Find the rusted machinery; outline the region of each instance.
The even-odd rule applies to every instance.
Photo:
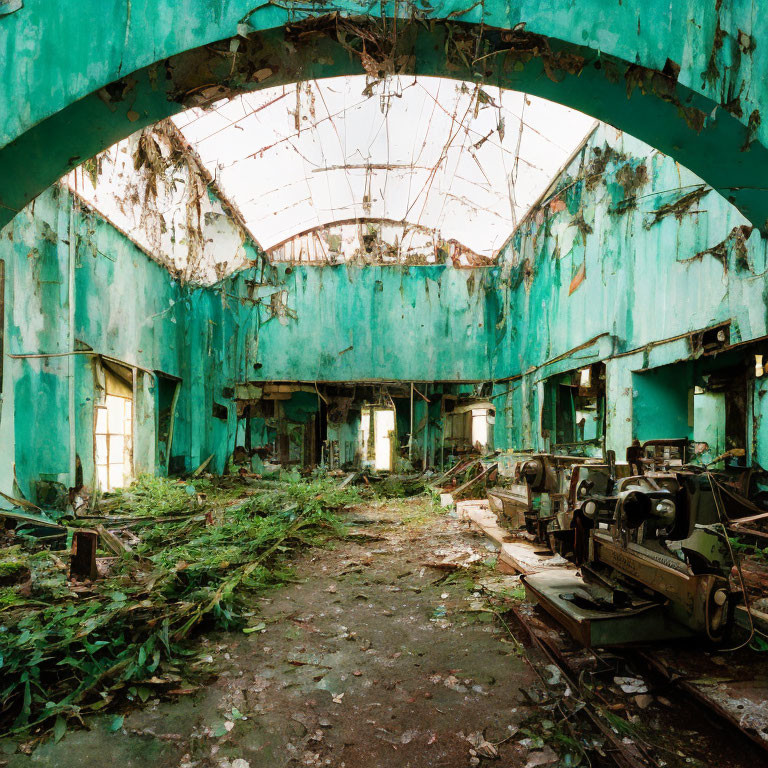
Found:
[[[601,488],[600,475],[608,476],[609,468],[602,460],[575,456],[539,453],[505,454],[496,458],[500,483],[487,491],[489,503],[503,525],[512,530],[524,530],[539,542],[562,554],[570,552],[572,548],[571,512],[573,508],[575,491],[574,478],[584,481],[592,476]]]
[[[584,645],[608,645],[700,635],[717,644],[722,641],[732,623],[733,611],[740,594],[732,591],[729,578],[734,563],[711,478],[705,471],[684,465],[684,449],[670,441],[656,441],[646,446],[635,446],[628,453],[629,463],[640,473],[618,478],[613,461],[601,466],[585,465],[572,468],[569,518],[573,547],[571,557],[579,567],[555,568],[523,577],[528,595],[559,620]]]

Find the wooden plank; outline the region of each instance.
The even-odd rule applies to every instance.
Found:
[[[433,483],[433,487],[442,487],[448,479],[460,471],[465,470],[478,461],[478,459],[464,459],[456,463],[456,464],[442,475]]]
[[[341,482],[338,487],[338,489],[342,489],[348,486],[359,474],[358,472],[352,472],[346,476]]]
[[[504,561],[501,558],[497,558],[496,570],[503,574],[508,575],[516,575],[520,572],[513,567],[509,565]]]
[[[767,532],[749,528],[742,527],[740,523],[732,523],[726,526],[729,531],[733,534],[750,536],[763,541],[768,541],[768,534]]]
[[[471,521],[471,522],[496,543],[500,546],[511,539],[511,535],[509,531],[498,525],[497,517],[490,508],[490,504],[484,500],[473,500],[471,501],[459,501],[456,505],[456,509],[460,516]]]
[[[41,510],[39,514],[32,512],[23,512],[0,509],[0,518],[5,518],[28,524],[54,529],[63,532],[67,531],[65,527],[47,518]]]
[[[41,508],[30,502],[25,499],[21,499],[13,497],[0,491],[0,495],[15,506],[27,510],[37,512],[42,512]]]
[[[213,459],[215,454],[212,454],[205,459],[192,474],[193,477],[198,477],[206,468]]]
[[[543,546],[514,537],[510,531],[500,526],[497,519],[488,502],[471,501],[473,502],[457,502],[457,510],[459,514],[468,519],[479,529],[500,547],[498,562],[517,573],[528,574],[551,568],[567,568],[575,570],[575,566],[560,556],[544,550]]]

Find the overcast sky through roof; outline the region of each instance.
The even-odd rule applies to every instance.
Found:
[[[490,255],[504,243],[511,231],[593,125],[593,118],[551,102],[515,92],[438,78],[395,77],[368,87],[365,75],[308,82],[246,94],[206,110],[193,109],[173,118],[222,189],[240,210],[251,233],[267,249],[300,232],[331,222],[366,217],[405,221],[437,229],[445,239],[453,238],[480,254]]]

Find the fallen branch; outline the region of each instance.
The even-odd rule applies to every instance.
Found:
[[[452,495],[455,501],[459,498],[461,494],[465,492],[475,485],[481,480],[489,475],[494,470],[498,469],[498,464],[496,463],[487,466],[476,476],[454,490],[452,491]]]

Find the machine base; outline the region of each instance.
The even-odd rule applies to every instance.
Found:
[[[538,604],[562,625],[578,641],[586,647],[599,647],[645,643],[691,637],[694,633],[671,618],[662,604],[648,601],[636,601],[632,607],[603,610],[586,607],[583,600],[574,602],[572,595],[587,595],[596,602],[611,601],[611,591],[604,587],[587,582],[572,569],[562,567],[520,577],[525,585],[527,599]]]

